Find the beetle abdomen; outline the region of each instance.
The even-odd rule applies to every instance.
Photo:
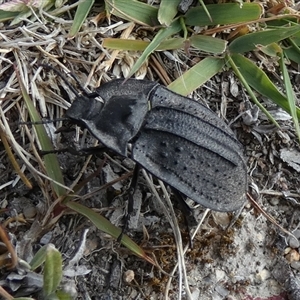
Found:
[[[147,170],[154,175],[177,189],[188,197],[206,207],[220,211],[230,211],[235,210],[241,207],[245,200],[246,178],[245,166],[241,159],[236,166],[221,156],[203,147],[201,147],[183,138],[167,132],[144,129],[134,144],[132,151],[132,158]]]
[[[184,112],[166,108],[164,107],[157,107],[148,112],[144,128],[149,129],[172,133],[174,138],[181,137],[203,148],[205,148],[231,162],[233,165],[237,165],[241,159],[240,153],[241,149],[237,141],[230,136],[225,132],[207,122],[202,119]]]
[[[158,106],[149,111],[145,119],[145,123],[133,145],[132,158],[151,173],[175,188],[196,202],[214,210],[223,211],[231,211],[240,208],[245,200],[245,193],[247,186],[247,177],[246,168],[239,142],[229,133],[217,127],[210,122],[181,110]],[[197,102],[192,104],[197,107]],[[217,122],[222,122],[220,118]],[[214,119],[218,117],[213,115]]]

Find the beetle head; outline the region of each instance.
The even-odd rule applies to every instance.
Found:
[[[86,126],[86,123],[95,119],[99,114],[102,110],[104,104],[103,103],[100,98],[96,97],[94,98],[90,98],[86,96],[78,96],[72,104],[70,108],[66,111],[65,116],[70,119],[76,124],[82,126]]]

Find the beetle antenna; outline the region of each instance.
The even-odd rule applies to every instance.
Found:
[[[59,121],[66,121],[70,119],[67,118],[55,118],[57,119],[47,120],[25,122],[17,122],[18,125],[35,125],[44,124],[53,123]]]
[[[39,66],[41,66],[46,69],[54,71],[68,86],[76,96],[76,97],[80,97],[79,93],[77,91],[74,87],[67,79],[65,75],[61,73],[61,72],[52,66],[47,64],[39,64]],[[70,72],[66,74],[69,75],[73,77],[73,78],[79,86],[82,93],[86,96],[90,95],[88,94],[90,93],[86,91],[80,83],[78,79],[75,75]]]

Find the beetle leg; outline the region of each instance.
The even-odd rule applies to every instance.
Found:
[[[74,148],[69,146],[69,147],[59,149],[55,150],[51,150],[47,151],[48,150],[39,150],[39,154],[42,156],[49,154],[65,153],[66,152],[70,153],[73,155],[82,156],[93,155],[101,153],[105,151],[107,151],[107,147],[99,146],[84,148],[77,150]]]
[[[172,188],[175,199],[176,199],[179,206],[179,208],[182,212],[184,219],[185,225],[188,232],[189,238],[189,242],[190,248],[193,248],[191,235],[190,228],[190,227],[194,227],[197,223],[194,217],[193,212],[189,205],[186,203],[183,195],[181,192],[174,188]]]
[[[127,213],[124,219],[124,224],[121,233],[118,238],[117,241],[120,242],[124,233],[127,229],[130,216],[133,212],[133,201],[134,201],[133,197],[136,190],[140,168],[141,167],[137,164],[136,164],[134,169],[131,182],[129,187],[127,191],[128,195],[128,200]]]

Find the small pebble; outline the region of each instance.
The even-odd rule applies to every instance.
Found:
[[[293,249],[285,256],[288,262],[298,261],[300,260],[300,256],[299,252],[294,249]]]
[[[222,226],[224,228],[226,228],[230,223],[229,215],[226,213],[216,212],[212,212],[212,215],[216,224]]]
[[[292,232],[294,236],[298,239],[300,238],[300,229],[298,229]]]
[[[225,298],[229,293],[229,291],[221,285],[219,284],[218,283],[215,287],[215,291],[220,295]]]
[[[293,263],[292,261],[290,265],[291,267],[292,268],[299,271],[300,269],[300,261],[293,261]]]
[[[33,206],[29,206],[23,209],[23,214],[25,218],[26,219],[30,219],[34,218],[37,212],[36,207]]]
[[[256,275],[256,279],[261,283],[265,281],[266,279],[270,278],[270,272],[268,270],[264,269],[262,270]]]
[[[128,270],[124,273],[123,278],[126,283],[131,283],[134,279],[135,274],[133,270]]]
[[[300,243],[298,239],[296,239],[292,236],[288,236],[287,240],[288,244],[291,248],[298,248],[300,247]]]
[[[270,199],[269,203],[273,206],[277,206],[279,203],[279,198],[275,198],[275,197],[271,199]]]
[[[222,270],[218,270],[218,268],[215,272],[216,276],[216,281],[218,282],[222,280],[226,277],[226,273]]]
[[[284,249],[284,255],[287,255],[292,249],[289,247],[288,247]]]
[[[131,159],[127,158],[126,158],[122,161],[122,165],[127,168],[129,169],[133,169],[135,165],[135,164]]]
[[[45,245],[49,243],[52,238],[53,234],[52,232],[50,232],[46,233],[40,240],[40,243],[43,245]]]

